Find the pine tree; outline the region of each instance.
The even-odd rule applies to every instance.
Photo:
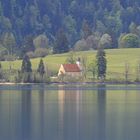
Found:
[[[23,58],[21,70],[22,74],[23,73],[27,72],[28,73],[32,72],[32,66],[29,58],[26,54]]]
[[[31,78],[32,68],[32,66],[29,58],[26,54],[23,58],[21,69],[22,77],[23,82],[27,83],[25,82],[31,82]]]
[[[97,74],[99,80],[100,79],[102,79],[100,80],[105,79],[106,75],[107,64],[106,55],[106,54],[104,50],[105,49],[99,48],[96,56],[97,64],[97,72],[98,76]]]
[[[42,78],[45,72],[45,69],[44,64],[42,59],[41,58],[37,71],[41,76]]]

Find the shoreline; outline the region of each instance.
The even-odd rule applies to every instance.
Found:
[[[5,82],[0,83],[0,87],[2,85],[12,85],[10,86],[15,85],[43,85],[41,84],[48,85],[89,85],[87,84],[91,85],[93,84],[96,85],[106,85],[104,84],[113,85],[121,85],[119,84],[124,85],[140,85],[140,82],[123,82],[125,81],[119,82],[113,82],[105,81],[103,82],[57,82],[43,83],[19,83]]]

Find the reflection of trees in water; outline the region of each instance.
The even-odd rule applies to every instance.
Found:
[[[106,134],[105,129],[106,131],[106,85],[98,85],[97,93],[98,101],[98,111],[97,109],[98,113],[98,138],[96,139],[101,140],[105,140],[106,138],[105,132]]]
[[[23,86],[21,90],[22,90],[21,93],[22,98],[21,101],[22,99],[21,113],[22,115],[21,114],[22,119],[21,119],[22,137],[23,140],[27,140],[30,139],[31,129],[31,93],[32,87],[30,86],[24,85],[26,86]]]
[[[39,90],[39,114],[40,124],[39,122],[40,126],[39,129],[40,127],[40,139],[43,140],[44,136],[44,120],[45,122],[44,115],[44,92],[45,88],[44,85],[40,85]]]
[[[22,139],[25,140],[27,139],[28,140],[32,139],[37,140],[39,139],[42,140],[44,139],[44,134],[46,130],[44,129],[45,127],[45,117],[44,104],[45,96],[44,98],[45,89],[44,85],[38,85],[38,89],[36,90],[32,89],[32,86],[26,86],[22,87],[22,106],[22,117],[21,121],[22,121],[21,127]]]
[[[82,91],[81,89],[77,88],[77,90],[63,90],[59,91],[58,95],[59,105],[59,125],[60,125],[58,129],[61,129],[58,135],[60,136],[59,139],[61,138],[61,140],[65,139],[70,140],[70,139],[77,140],[82,140],[86,139],[91,140],[105,140],[105,135],[106,107],[106,86],[104,85],[99,85],[97,88],[97,94],[95,90],[91,91]],[[97,100],[96,101],[96,97],[97,95]],[[98,132],[97,133],[97,134],[94,133]],[[96,116],[97,113],[97,118]]]

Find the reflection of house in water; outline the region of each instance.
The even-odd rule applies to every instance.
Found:
[[[63,90],[59,90],[58,93],[58,108],[59,112],[58,117],[58,140],[64,140],[64,113],[65,99],[65,91]]]
[[[61,90],[58,91],[58,99],[59,113],[58,118],[59,116],[58,130],[59,128],[59,139],[57,140],[65,140],[65,139],[69,140],[73,139],[74,140],[79,140],[79,109],[80,93],[78,93],[82,91],[76,90],[62,90],[62,88],[61,86]]]
[[[59,139],[62,140],[66,140],[64,139],[71,140],[86,140],[84,139],[91,140],[105,140],[105,119],[106,111],[105,113],[106,103],[106,93],[105,86],[103,90],[99,86],[97,92],[95,91],[97,90],[84,91],[84,95],[81,89],[77,87],[77,90],[60,90],[58,93],[58,97],[59,115],[59,121],[58,125],[59,133]]]

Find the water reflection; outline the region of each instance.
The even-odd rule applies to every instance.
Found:
[[[98,91],[97,93],[98,99],[97,103],[98,101],[98,107],[97,105],[98,111],[97,109],[98,119],[98,125],[97,123],[98,129],[98,140],[106,140],[106,131],[105,133],[106,129],[106,85],[98,85]]]
[[[59,88],[62,90],[46,90],[45,85],[39,85],[37,89],[32,89],[32,86],[24,86],[17,89],[19,90],[1,90],[0,93],[0,140],[125,140],[123,139],[132,140],[139,140],[140,134],[139,135],[140,124],[139,120],[140,116],[140,96],[139,91],[135,90],[116,90],[107,90],[106,85],[98,85],[95,90],[81,90],[79,86],[72,90],[67,90],[63,87]]]
[[[28,86],[28,90],[23,90],[21,92],[21,114],[22,112],[21,119],[21,135],[23,140],[30,140],[31,138],[31,118],[32,120],[31,115],[31,110],[32,112],[31,108],[32,96],[32,92],[31,87]],[[23,89],[25,88],[26,89],[26,86],[24,86]]]

